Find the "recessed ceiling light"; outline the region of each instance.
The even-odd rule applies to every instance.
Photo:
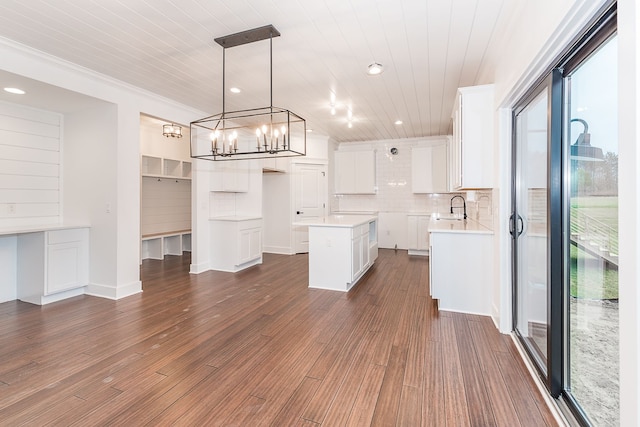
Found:
[[[403,123],[403,121],[401,120],[397,120],[393,123],[396,125],[402,125]]]
[[[313,132],[313,129],[309,128],[305,130],[307,131],[305,132],[309,133]]]
[[[236,87],[231,87],[230,90],[232,93],[240,93],[241,91],[241,89]]]
[[[25,91],[18,88],[10,87],[5,87],[4,89],[5,91],[13,94],[17,94],[22,95],[26,93]]]
[[[348,128],[352,128],[353,127],[352,122],[348,122]]]
[[[367,68],[367,73],[370,75],[377,75],[381,74],[384,70],[383,65],[379,63],[375,62],[370,64]]]

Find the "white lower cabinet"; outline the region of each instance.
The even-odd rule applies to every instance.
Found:
[[[20,234],[18,238],[18,257],[17,288],[18,298],[23,301],[41,305],[84,293],[84,287],[88,285],[89,255],[89,228],[75,228]]]
[[[429,233],[428,229],[429,227],[430,215],[426,214],[416,215],[411,214],[407,216],[408,230],[407,228],[408,246],[408,254],[412,255],[429,256]]]
[[[432,232],[430,238],[431,251],[429,259],[430,281],[430,290],[432,298],[438,300],[438,306],[440,310],[453,311],[484,315],[490,315],[493,289],[493,251],[492,246],[493,234]]]
[[[331,223],[331,217],[326,221],[320,221],[316,224],[309,222],[309,287],[314,288],[349,291],[374,263],[378,256],[377,233],[377,219],[367,216],[365,221],[358,223],[358,218],[353,224],[349,223],[350,215],[346,215],[335,223]],[[352,217],[357,218],[357,214]]]
[[[262,219],[254,217],[231,217],[211,218],[211,252],[210,265],[213,270],[232,272],[239,271],[254,265],[262,263]]]

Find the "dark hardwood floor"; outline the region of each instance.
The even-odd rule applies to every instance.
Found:
[[[118,301],[82,296],[41,307],[17,301],[0,304],[0,426],[30,425],[89,426],[93,425],[132,426],[156,425],[215,426],[340,426],[344,425],[409,426],[550,426],[556,424],[508,336],[500,335],[489,318],[444,312],[437,313],[428,291],[428,259],[408,256],[405,251],[382,250],[374,266],[350,293],[307,289],[307,255],[265,255],[263,264],[235,274],[216,272],[188,275],[189,255],[157,261],[145,260],[141,270],[144,292]]]

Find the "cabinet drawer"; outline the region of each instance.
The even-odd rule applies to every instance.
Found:
[[[47,243],[50,245],[72,242],[77,242],[86,239],[88,229],[84,228],[78,228],[76,229],[71,229],[48,231],[47,234]]]

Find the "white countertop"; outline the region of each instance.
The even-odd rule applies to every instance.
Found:
[[[256,220],[262,219],[262,217],[261,216],[251,215],[231,215],[227,216],[211,217],[210,220],[225,221],[233,221],[237,222],[241,221]]]
[[[377,216],[367,215],[361,215],[349,214],[347,215],[332,215],[328,216],[297,221],[293,223],[293,225],[300,226],[333,227],[353,227],[377,220]]]
[[[39,232],[61,230],[67,229],[84,228],[89,228],[90,226],[86,224],[47,224],[45,225],[19,226],[9,227],[4,227],[0,228],[0,235],[9,235],[30,233]]]
[[[447,215],[448,216],[442,216],[434,214],[431,217],[428,228],[429,232],[456,233],[493,234],[493,231],[474,220],[470,219],[462,219]]]

